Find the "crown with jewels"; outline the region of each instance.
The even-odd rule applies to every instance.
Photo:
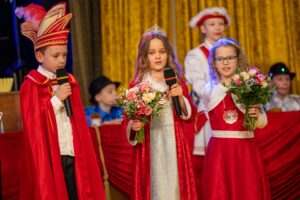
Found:
[[[154,35],[160,35],[166,37],[167,37],[166,32],[156,24],[150,28],[145,32],[144,31],[143,37]]]

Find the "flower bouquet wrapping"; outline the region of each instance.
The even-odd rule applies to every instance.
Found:
[[[263,75],[259,69],[255,67],[250,67],[247,71],[241,72],[239,68],[237,68],[236,73],[230,82],[229,86],[224,86],[228,88],[227,93],[234,94],[237,98],[236,102],[239,103],[244,104],[246,108],[244,121],[243,122],[243,126],[248,128],[252,132],[255,128],[255,124],[256,118],[249,116],[248,111],[251,106],[257,104],[265,104],[270,101],[271,97],[275,94],[275,87],[270,84],[271,79],[267,76]]]
[[[159,119],[158,111],[163,107],[160,101],[162,101],[163,94],[159,91],[152,89],[148,82],[142,82],[129,89],[122,89],[117,101],[119,106],[123,107],[123,117],[129,119],[135,120],[139,120],[145,123],[149,123],[149,118],[154,118]],[[137,143],[142,143],[144,139],[144,127],[136,132],[136,137]]]

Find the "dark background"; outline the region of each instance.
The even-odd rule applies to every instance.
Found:
[[[39,64],[35,59],[33,47],[33,43],[25,37],[20,33],[20,24],[24,21],[19,19],[15,17],[14,11],[16,7],[25,6],[29,5],[31,3],[42,5],[47,11],[55,4],[62,1],[60,0],[0,0],[0,78],[5,77],[14,77],[14,83],[13,90],[19,90],[21,84],[25,75],[32,69],[37,69]],[[72,66],[71,37],[69,37],[69,41],[68,50],[69,51],[67,63],[66,68],[68,72],[72,73]]]

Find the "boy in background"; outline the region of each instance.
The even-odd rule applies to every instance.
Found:
[[[89,126],[97,125],[99,127],[100,123],[94,122],[94,117],[96,113],[100,119],[101,124],[121,124],[122,120],[122,108],[116,106],[117,94],[117,89],[121,82],[114,82],[105,76],[101,75],[93,80],[90,84],[89,88],[90,98],[90,102],[95,106],[90,106],[85,108],[85,112],[87,121]]]
[[[269,74],[272,80],[272,82],[276,87],[277,94],[276,95],[272,97],[271,101],[265,105],[266,112],[267,111],[273,112],[278,111],[284,111],[282,112],[289,111],[299,111],[300,109],[300,96],[298,95],[289,94],[292,79],[294,78],[296,74],[295,73],[291,73],[285,64],[281,62],[278,62],[271,66]]]
[[[188,52],[184,62],[185,70],[185,77],[192,86],[192,94],[199,111],[203,110],[203,107],[199,107],[200,98],[200,94],[203,87],[210,79],[208,62],[208,58],[209,52],[215,42],[222,38],[226,28],[230,25],[231,18],[227,13],[226,9],[222,7],[211,7],[203,10],[191,19],[189,24],[191,28],[199,28],[204,37],[204,42]]]

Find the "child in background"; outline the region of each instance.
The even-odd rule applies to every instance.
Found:
[[[215,200],[219,199],[228,200],[232,199],[255,200],[270,199],[270,194],[268,180],[265,174],[263,164],[258,147],[255,142],[254,137],[254,132],[248,130],[242,126],[245,111],[244,105],[235,103],[234,98],[230,93],[226,93],[227,89],[223,84],[228,85],[235,74],[237,67],[240,67],[241,71],[247,70],[247,63],[245,55],[240,46],[235,40],[229,38],[225,38],[219,40],[212,48],[209,59],[210,71],[212,80],[204,86],[202,96],[204,103],[204,108],[210,122],[212,130],[206,153],[204,160],[202,187],[202,199],[209,200]],[[249,115],[257,119],[255,127],[262,128],[267,124],[267,118],[265,113],[262,108],[262,105],[254,105],[249,110]],[[234,113],[231,118],[226,118],[226,113]]]
[[[122,120],[122,109],[119,107],[115,107],[117,96],[117,89],[120,84],[120,82],[114,82],[109,79],[105,76],[99,76],[92,81],[89,87],[90,98],[90,102],[95,105],[93,106],[95,107],[86,107],[85,110],[86,118],[89,126],[93,126],[92,120],[94,114],[99,114],[100,119],[102,124],[121,124]],[[101,124],[97,124],[95,125],[99,125]]]
[[[271,101],[265,105],[266,112],[267,111],[273,112],[278,111],[299,111],[300,109],[300,96],[298,95],[289,94],[292,79],[295,77],[295,73],[291,73],[285,64],[281,62],[279,62],[271,66],[269,74],[272,80],[272,82],[276,87],[277,95],[272,97]]]
[[[54,6],[46,13],[43,7],[34,4],[16,9],[16,14],[21,18],[25,18],[26,22],[21,25],[22,34],[30,39],[34,44],[35,55],[37,60],[40,64],[37,70],[32,70],[25,78],[20,91],[20,99],[22,119],[24,130],[24,161],[22,167],[22,178],[20,199],[29,200],[44,200],[48,199],[55,200],[88,200],[99,200],[105,199],[105,195],[99,167],[95,155],[91,138],[88,127],[86,123],[77,80],[70,74],[61,78],[68,79],[67,83],[59,85],[56,76],[56,70],[61,69],[65,67],[68,52],[67,47],[69,29],[66,28],[73,14],[66,14],[66,3],[59,3]],[[66,110],[63,103],[68,97],[71,102],[72,116],[67,116]]]
[[[209,53],[211,49],[215,42],[222,38],[226,28],[230,25],[231,20],[228,14],[226,9],[222,7],[213,7],[204,9],[200,12],[190,20],[190,27],[193,28],[199,27],[201,32],[204,37],[204,42],[195,48],[189,51],[186,56],[184,64],[185,70],[185,77],[192,86],[192,94],[199,111],[203,111],[203,106],[200,106],[200,94],[203,87],[210,79],[209,71],[208,60]]]
[[[153,89],[158,90],[165,94],[163,107],[159,114],[160,120],[152,119],[150,123],[146,124],[138,120],[124,120],[124,125],[130,143],[134,145],[133,182],[132,184],[133,190],[131,199],[142,200],[156,199],[160,200],[171,199],[183,199],[188,200],[193,199],[197,199],[196,194],[189,148],[187,142],[187,133],[183,125],[195,112],[196,108],[191,106],[192,102],[188,94],[187,88],[183,80],[180,67],[176,60],[174,52],[164,31],[156,25],[144,33],[139,44],[139,50],[137,59],[135,76],[129,87],[134,87],[135,85],[144,81],[148,81]],[[178,82],[170,88],[166,85],[164,77],[164,71],[167,65],[175,71]],[[145,137],[142,144],[136,144],[135,133],[144,126],[145,128]],[[183,115],[177,116],[173,107],[172,98],[177,95]]]

